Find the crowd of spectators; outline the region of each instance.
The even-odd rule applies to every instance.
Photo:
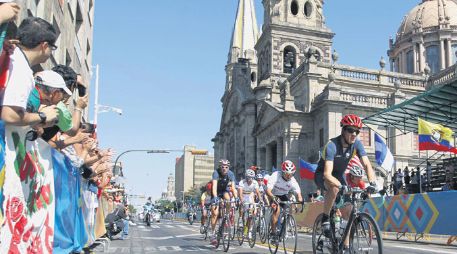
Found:
[[[96,135],[96,125],[87,122],[84,116],[88,102],[87,81],[70,67],[63,65],[57,65],[50,69],[43,69],[41,65],[46,62],[57,48],[56,43],[58,36],[56,31],[52,24],[43,19],[36,17],[25,18],[17,28],[15,23],[20,11],[19,5],[9,0],[0,0],[0,89],[1,119],[6,126],[13,126],[19,128],[27,128],[26,141],[33,141],[42,139],[55,149],[69,158],[73,166],[79,169],[81,183],[83,204],[94,216],[99,206],[99,201],[103,198],[107,201],[104,205],[107,212],[112,211],[119,205],[128,205],[122,200],[123,194],[119,192],[110,193],[103,191],[110,188],[113,164],[112,159],[114,152],[110,149],[103,149],[99,147]],[[96,239],[89,239],[89,244]]]

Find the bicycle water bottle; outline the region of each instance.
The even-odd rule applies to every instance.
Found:
[[[335,231],[341,235],[342,235],[339,230],[340,228],[341,221],[341,217],[336,215],[335,215],[334,219],[335,229],[336,229]]]

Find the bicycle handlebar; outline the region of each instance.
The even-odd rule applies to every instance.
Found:
[[[276,201],[276,203],[281,204],[292,205],[296,204],[300,204],[301,206],[300,214],[301,213],[302,213],[304,209],[304,201],[300,202],[283,201]],[[298,212],[297,209],[296,212]]]

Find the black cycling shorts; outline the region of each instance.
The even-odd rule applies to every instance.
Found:
[[[324,179],[323,172],[316,172],[315,176],[314,181],[318,188],[324,191],[326,190],[324,182]],[[344,180],[344,175],[340,177],[336,177],[339,182],[343,185],[347,185],[346,182],[345,178]]]

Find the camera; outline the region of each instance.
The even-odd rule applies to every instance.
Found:
[[[81,126],[81,130],[82,128],[83,132],[88,133],[94,133],[96,128],[96,125],[91,123],[82,123]]]

